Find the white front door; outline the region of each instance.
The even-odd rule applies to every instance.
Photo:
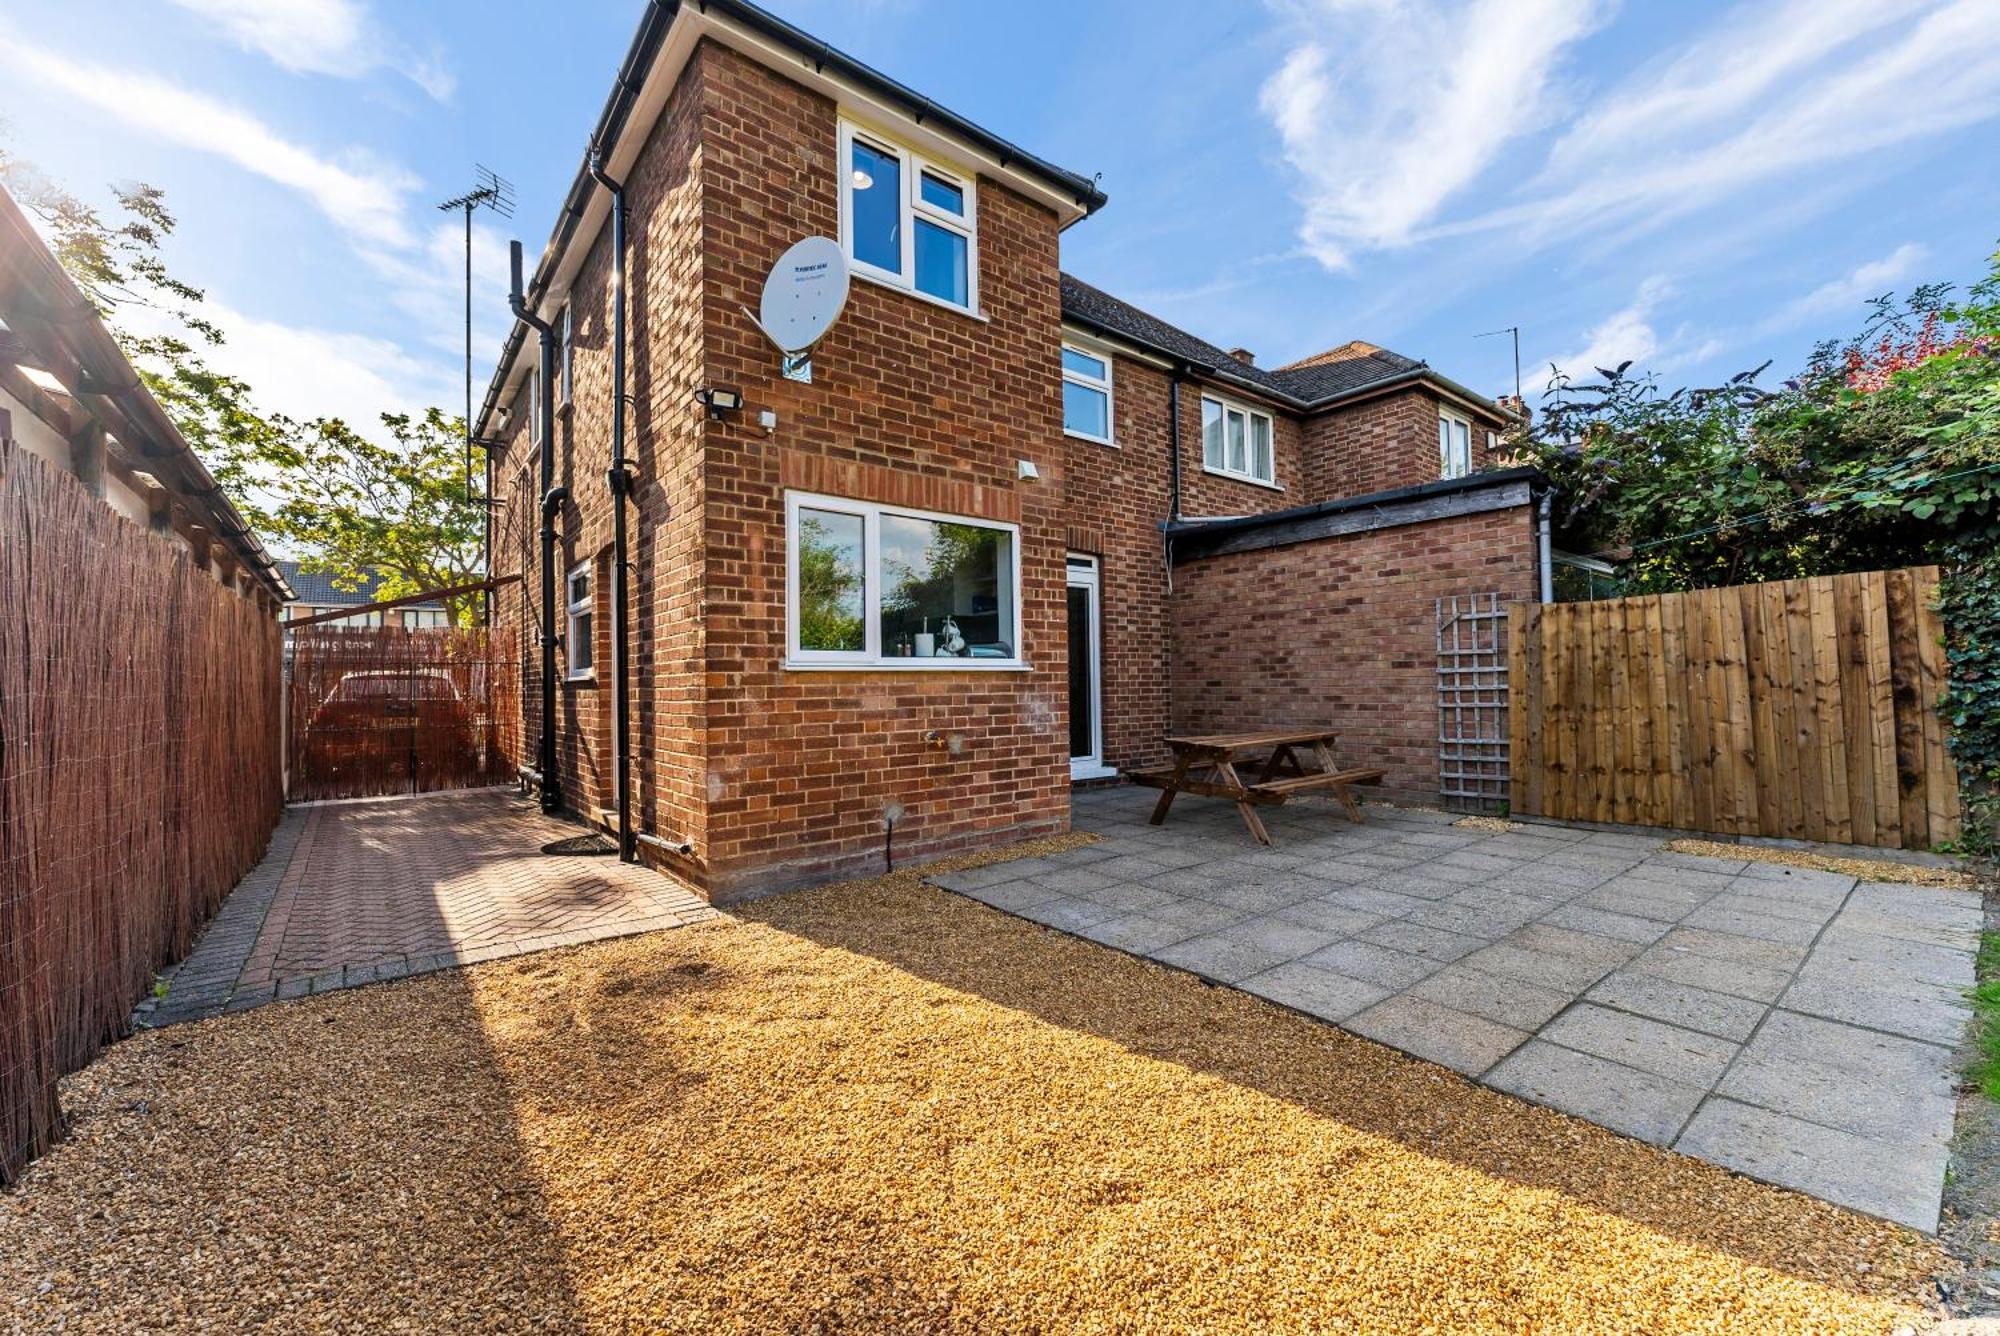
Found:
[[[1100,604],[1100,568],[1095,557],[1071,553],[1067,567],[1067,595],[1069,726],[1072,779],[1099,778],[1113,773],[1103,764],[1101,689]]]

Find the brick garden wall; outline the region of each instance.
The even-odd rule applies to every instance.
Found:
[[[1435,599],[1452,593],[1497,592],[1505,598],[1534,598],[1535,584],[1532,509],[1521,507],[1182,562],[1175,567],[1172,612],[1175,730],[1197,732],[1297,725],[1330,725],[1342,733],[1337,753],[1343,764],[1383,767],[1385,795],[1418,803],[1437,801]]]

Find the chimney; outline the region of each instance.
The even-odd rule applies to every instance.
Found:
[[[1501,408],[1516,415],[1524,428],[1532,423],[1532,410],[1520,396],[1512,395],[1502,395],[1497,397],[1496,402]]]
[[[1229,350],[1230,356],[1239,362],[1247,366],[1255,366],[1255,354],[1247,348],[1237,347]]]

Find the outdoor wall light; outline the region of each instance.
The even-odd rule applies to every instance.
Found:
[[[716,386],[697,389],[694,398],[705,406],[711,419],[721,419],[724,414],[740,411],[744,404],[743,392],[733,387]]]

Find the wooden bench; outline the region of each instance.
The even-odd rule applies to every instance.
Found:
[[[1331,748],[1336,736],[1329,730],[1305,729],[1178,737],[1166,739],[1176,758],[1173,765],[1124,772],[1134,783],[1163,790],[1150,821],[1161,825],[1176,795],[1183,792],[1235,801],[1248,829],[1261,844],[1270,845],[1270,836],[1256,810],[1260,806],[1282,805],[1296,794],[1322,790],[1331,791],[1355,823],[1363,818],[1350,786],[1382,781],[1385,771],[1371,768],[1340,768],[1334,763]],[[1238,762],[1255,762],[1259,768],[1254,782],[1245,783],[1235,768]],[[1300,752],[1310,757],[1316,767],[1309,769],[1301,762]]]
[[[1350,786],[1361,784],[1380,784],[1386,773],[1383,769],[1349,769],[1340,771],[1311,773],[1263,781],[1249,786],[1250,793],[1277,795],[1281,801],[1295,794],[1330,788],[1352,821],[1359,823],[1363,818]]]

